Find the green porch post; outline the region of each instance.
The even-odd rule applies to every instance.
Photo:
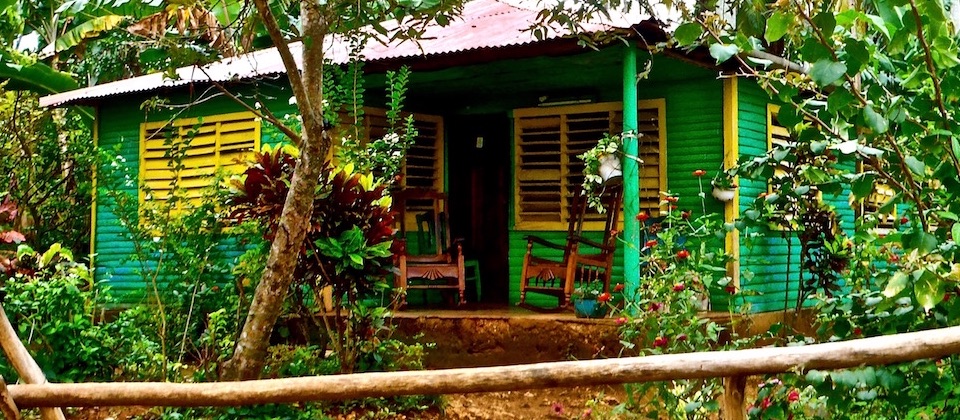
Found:
[[[633,299],[639,286],[639,245],[640,231],[637,216],[639,212],[639,163],[634,159],[624,157],[621,162],[623,170],[624,206],[624,237],[627,243],[624,254],[624,279],[628,298]],[[623,133],[623,148],[625,156],[638,156],[638,140],[636,135],[638,127],[637,92],[636,76],[637,60],[636,47],[631,43],[625,49],[623,65]]]

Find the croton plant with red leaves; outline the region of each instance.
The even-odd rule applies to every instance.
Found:
[[[365,258],[362,264],[346,267],[319,251],[317,242],[340,237],[357,228],[362,232],[368,247],[393,241],[393,219],[385,186],[373,183],[370,176],[353,172],[351,168],[339,168],[327,161],[323,168],[316,191],[309,230],[300,254],[295,275],[298,282],[318,285],[331,284],[337,297],[347,294],[351,299],[372,290],[374,284],[388,276],[392,257],[381,255]],[[237,221],[258,220],[264,227],[264,237],[271,241],[275,236],[291,178],[297,162],[294,151],[288,146],[274,149],[268,147],[254,155],[254,164],[241,176],[231,180],[234,193],[227,203],[232,207],[231,217]]]

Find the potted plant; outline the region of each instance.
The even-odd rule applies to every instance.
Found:
[[[711,181],[713,197],[720,201],[725,202],[733,200],[735,196],[737,186],[734,181],[736,174],[734,169],[728,170],[721,170]]]
[[[579,318],[601,318],[605,316],[609,308],[608,305],[612,298],[611,294],[603,291],[603,282],[597,281],[595,282],[582,283],[579,287],[574,290],[573,299],[575,315]]]
[[[605,134],[602,138],[598,140],[597,144],[578,156],[584,163],[582,192],[587,198],[588,206],[598,209],[602,214],[604,210],[600,201],[600,194],[603,188],[607,183],[616,182],[622,177],[621,156],[625,156],[622,151],[622,139],[620,135]],[[637,157],[632,157],[641,162]]]

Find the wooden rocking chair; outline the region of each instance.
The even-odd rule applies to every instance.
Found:
[[[581,195],[579,188],[574,191],[571,201],[567,238],[565,243],[554,243],[536,236],[526,236],[528,243],[521,272],[520,305],[524,305],[529,291],[558,297],[558,307],[566,307],[570,302],[571,296],[575,288],[593,282],[603,282],[603,292],[609,292],[616,241],[615,230],[617,229],[622,201],[622,184],[606,185],[601,200],[605,208],[605,223],[600,243],[582,237],[586,213],[597,211],[588,207],[585,197]],[[563,251],[562,259],[533,255],[541,252],[543,248]]]
[[[398,247],[397,253],[398,267],[395,284],[400,294],[400,308],[406,305],[406,291],[419,289],[426,290],[456,291],[457,306],[465,304],[465,277],[464,258],[460,241],[450,241],[450,235],[446,193],[425,189],[405,189],[393,194],[393,205],[396,210],[400,228],[397,235]],[[412,235],[416,235],[416,250],[407,245]],[[408,229],[412,225],[416,226],[412,229]]]

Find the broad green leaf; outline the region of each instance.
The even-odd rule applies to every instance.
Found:
[[[810,77],[820,86],[827,86],[832,84],[841,78],[846,71],[846,65],[842,63],[833,61],[829,59],[824,59],[812,64],[810,71]]]
[[[793,14],[778,10],[767,20],[766,27],[766,31],[764,37],[769,44],[782,38],[787,32],[791,25],[795,21],[795,17]]]
[[[869,196],[873,191],[873,185],[876,175],[871,173],[862,173],[857,175],[855,179],[850,183],[851,187],[851,191],[858,200]]]
[[[924,309],[928,311],[941,301],[943,297],[943,293],[939,289],[938,285],[939,283],[934,275],[924,272],[917,281],[914,289],[917,300]]]
[[[735,45],[713,44],[709,47],[710,55],[716,59],[718,64],[724,62],[739,52],[739,48]]]
[[[909,169],[916,175],[921,176],[925,176],[925,165],[922,161],[911,155],[905,157],[904,162]]]
[[[954,223],[951,229],[951,231],[952,237],[954,241],[960,243],[960,223]]]
[[[61,244],[57,243],[53,243],[47,251],[43,253],[39,262],[40,267],[44,267],[48,266],[53,259],[59,252],[61,249]]]
[[[24,58],[19,58],[6,51],[0,50],[0,81],[9,80],[4,89],[11,90],[26,90],[41,94],[49,94],[62,92],[78,88],[78,84],[70,74],[55,70],[47,65]]]
[[[674,32],[674,37],[680,46],[695,44],[703,32],[702,26],[698,23],[686,23],[679,26]]]
[[[884,116],[878,113],[870,106],[863,107],[864,119],[868,127],[869,127],[877,134],[885,133],[889,127],[888,123]]]
[[[55,53],[67,50],[79,44],[85,39],[93,38],[99,36],[102,32],[111,30],[121,24],[126,18],[122,16],[114,15],[107,15],[91,19],[67,31],[56,40],[54,45],[55,47],[54,51],[49,51],[47,47],[44,52]]]
[[[887,284],[883,292],[884,296],[888,298],[892,298],[898,295],[901,291],[905,289],[909,281],[909,277],[904,273],[899,271],[895,273]]]
[[[813,18],[813,22],[820,30],[823,34],[829,38],[834,34],[836,27],[837,22],[833,11],[826,12],[822,12],[818,14]]]
[[[951,143],[952,149],[954,156],[960,157],[960,141],[958,141],[957,137],[952,137],[951,139]]]

